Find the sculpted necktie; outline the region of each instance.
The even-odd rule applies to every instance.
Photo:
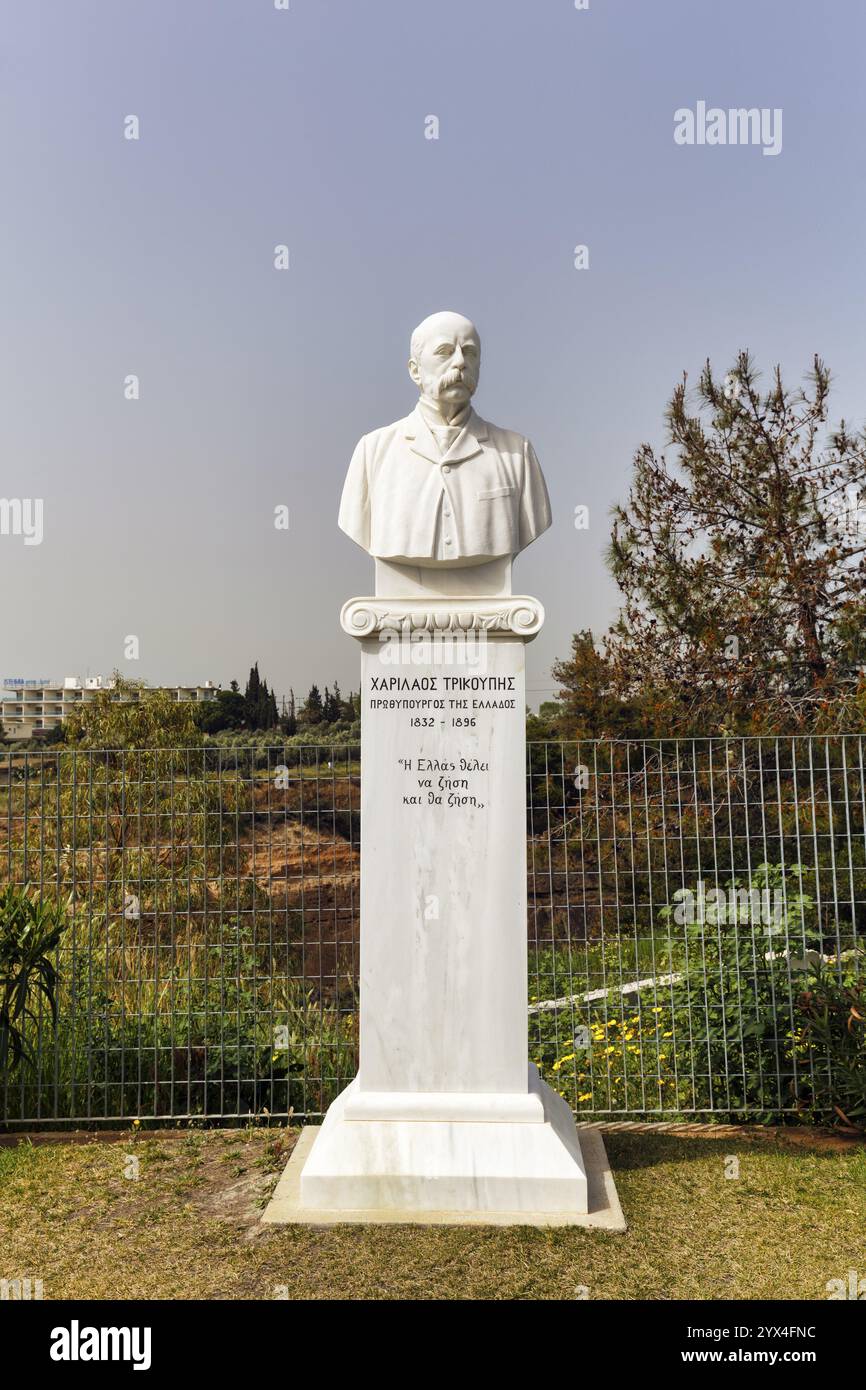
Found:
[[[454,442],[460,432],[460,426],[447,425],[445,426],[432,426],[430,427],[435,437],[441,455],[444,456]]]

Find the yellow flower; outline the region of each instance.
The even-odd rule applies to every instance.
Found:
[[[578,1094],[578,1102],[584,1102],[592,1099],[592,1092],[586,1092]]]
[[[662,1034],[663,1038],[668,1038],[673,1036],[673,1032],[671,1031],[667,1031]]]

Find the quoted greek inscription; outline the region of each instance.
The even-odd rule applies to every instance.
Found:
[[[481,780],[489,771],[489,762],[477,758],[461,757],[452,760],[420,756],[412,758],[398,758],[398,765],[409,781],[410,790],[402,795],[403,805],[423,805],[456,808],[472,807],[481,810],[485,805],[481,792]]]

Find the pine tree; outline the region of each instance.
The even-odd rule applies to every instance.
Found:
[[[250,671],[244,695],[247,712],[247,722],[250,728],[255,730],[260,727],[259,720],[260,709],[259,705],[261,690],[261,684],[257,661]]]
[[[553,665],[553,676],[563,687],[559,693],[559,705],[547,709],[546,718],[554,721],[556,731],[569,739],[589,739],[627,736],[637,728],[646,735],[656,731],[646,726],[646,711],[638,701],[623,700],[618,688],[615,669],[608,655],[597,648],[590,630],[584,630],[573,637],[571,658]]]
[[[352,723],[360,718],[360,692],[355,693],[350,692],[348,696],[342,701],[340,718],[347,723]]]
[[[324,722],[330,723],[334,723],[339,720],[341,707],[340,703],[339,686],[335,683],[334,690],[332,691],[325,687],[322,710],[322,717]]]
[[[743,351],[724,381],[715,379],[708,361],[700,377],[695,405],[690,407],[685,379],[675,390],[667,411],[669,441],[677,453],[674,464],[645,444],[636,453],[634,479],[627,505],[616,509],[608,559],[625,601],[607,648],[620,692],[665,690],[689,716],[751,725],[758,707],[795,721],[854,687],[860,673],[856,637],[864,621],[864,504],[858,493],[866,472],[866,435],[852,436],[843,421],[822,449],[820,435],[826,425],[830,373],[816,356],[804,390],[785,389],[778,366],[769,389],[762,394],[751,358]]]
[[[297,731],[296,703],[293,688],[290,688],[290,694],[288,708],[282,719],[281,724],[284,733],[288,736],[294,735]]]
[[[270,693],[266,680],[263,680],[260,685],[257,706],[257,729],[267,729],[269,726],[270,702]]]
[[[304,724],[320,724],[323,719],[323,704],[322,697],[317,685],[313,684],[304,704],[302,713]]]

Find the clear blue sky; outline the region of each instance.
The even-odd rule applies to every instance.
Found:
[[[819,350],[836,374],[832,411],[859,424],[866,418],[863,248],[866,10],[860,0],[656,0],[592,0],[586,13],[567,0],[292,0],[287,13],[261,0],[4,0],[2,14],[0,297],[3,307],[0,497],[44,497],[44,543],[0,535],[0,678],[120,670],[158,682],[243,679],[253,658],[279,692],[338,677],[344,688],[357,683],[357,652],[336,618],[344,598],[370,592],[372,563],[335,527],[340,486],[358,436],[409,411],[415,395],[405,369],[409,331],[429,311],[449,307],[474,317],[484,341],[479,413],[531,437],[549,480],[555,526],[517,562],[515,586],[545,602],[548,626],[528,651],[533,704],[552,686],[549,668],[578,627],[604,628],[617,607],[603,561],[611,505],[626,495],[635,447],[663,441],[663,406],[684,369],[695,379],[706,356],[722,370],[745,345],[768,370],[777,359],[795,382]],[[711,105],[783,108],[783,152],[772,159],[754,147],[680,147],[673,140],[675,109]],[[273,529],[274,506],[291,508],[289,533]],[[289,244],[291,269],[273,269],[275,244]],[[139,636],[140,661],[123,661],[125,635]],[[124,400],[126,374],[140,376],[141,400]],[[575,505],[590,506],[590,530],[573,529]],[[589,245],[590,269],[573,269],[575,244]],[[122,138],[126,115],[139,116],[140,140]],[[439,141],[425,140],[425,116],[439,117]]]

